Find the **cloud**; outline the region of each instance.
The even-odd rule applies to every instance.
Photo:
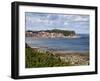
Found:
[[[81,15],[67,14],[57,14],[43,13],[37,13],[27,12],[25,13],[26,21],[26,29],[29,30],[27,29],[36,30],[41,30],[52,29],[56,28],[61,29],[67,29],[65,30],[69,29],[74,30],[78,32],[81,32],[81,30],[86,31],[87,31],[88,34],[89,28],[89,15]]]
[[[73,18],[75,19],[73,20],[79,22],[77,21],[81,22],[79,21],[84,22],[89,21],[89,18],[86,16],[76,16],[76,18]]]

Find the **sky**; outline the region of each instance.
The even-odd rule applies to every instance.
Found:
[[[43,13],[29,12],[25,12],[25,23],[26,31],[29,30],[35,31],[44,30],[60,29],[63,30],[72,30],[79,34],[89,34],[89,23],[90,19],[89,15],[84,15],[80,14],[82,15],[76,14],[67,14],[53,13]]]

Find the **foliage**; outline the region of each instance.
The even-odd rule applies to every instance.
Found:
[[[56,56],[47,52],[48,53],[42,53],[35,51],[34,51],[30,48],[26,48],[25,51],[26,52],[25,55],[25,67],[27,68],[40,67],[51,67],[64,66],[68,66],[71,64],[69,62],[65,62],[61,60],[59,56]]]
[[[51,31],[57,33],[62,33],[66,36],[73,35],[75,35],[75,31],[63,30],[55,29]]]

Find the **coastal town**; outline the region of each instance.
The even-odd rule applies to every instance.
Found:
[[[26,31],[25,35],[26,33],[26,37],[33,37],[34,39],[41,38],[76,38],[77,37],[74,31],[63,31],[61,30],[57,31],[59,30],[53,31],[55,30],[51,30],[47,31],[36,31],[38,32],[34,31],[36,32],[32,31]],[[67,32],[69,33],[65,35],[63,32]]]

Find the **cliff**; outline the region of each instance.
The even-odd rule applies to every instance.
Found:
[[[72,37],[76,35],[75,32],[75,31],[64,30],[52,29],[54,30],[49,30],[41,31],[43,30],[39,31],[26,31],[26,37],[30,37],[39,38],[54,38],[61,37],[65,38],[68,37]]]

